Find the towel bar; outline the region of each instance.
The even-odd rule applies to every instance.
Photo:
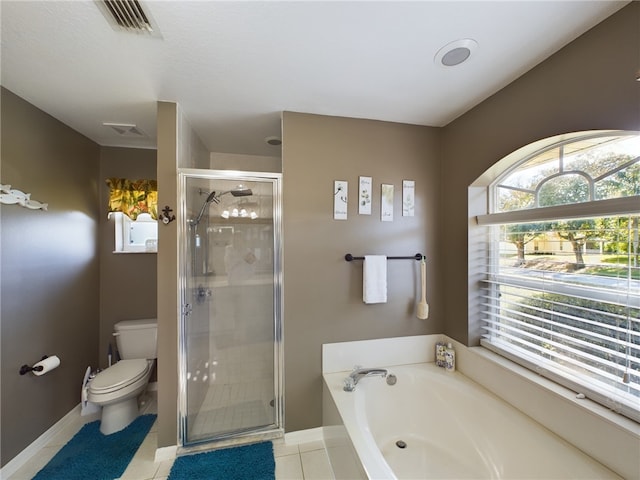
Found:
[[[419,261],[423,259],[424,257],[421,253],[417,253],[413,256],[393,256],[387,257],[387,260],[414,259],[413,260]],[[348,253],[345,256],[345,260],[349,262],[355,260],[364,260],[365,256],[359,257],[354,257],[352,254]]]

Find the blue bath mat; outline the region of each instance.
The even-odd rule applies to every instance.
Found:
[[[273,446],[271,442],[263,442],[255,444],[223,449],[202,453],[177,457],[173,465],[168,480],[275,480],[275,462],[273,454]]]
[[[112,480],[121,477],[155,420],[156,415],[144,415],[139,417],[123,430],[109,435],[103,435],[99,430],[100,422],[96,421],[86,424],[54,457],[34,478],[34,480]]]

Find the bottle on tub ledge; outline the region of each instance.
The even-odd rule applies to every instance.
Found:
[[[453,348],[452,343],[448,343],[444,351],[444,356],[445,364],[444,366],[446,371],[455,372],[455,351]]]
[[[445,367],[445,353],[446,345],[444,342],[440,341],[436,343],[436,365],[439,367]]]

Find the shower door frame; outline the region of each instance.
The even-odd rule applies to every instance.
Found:
[[[225,170],[178,168],[178,193],[180,201],[180,221],[178,227],[179,236],[178,269],[179,302],[178,343],[178,381],[179,385],[178,398],[178,441],[179,453],[188,453],[213,447],[246,443],[284,437],[284,359],[282,313],[283,300],[282,203],[282,174],[270,172],[258,172]],[[187,409],[187,324],[190,308],[187,292],[186,264],[189,260],[187,242],[189,231],[189,218],[187,212],[186,183],[189,178],[199,178],[209,180],[233,180],[239,183],[268,181],[272,182],[273,202],[273,283],[274,383],[274,404],[275,416],[273,426],[258,427],[254,430],[227,434],[202,440],[188,442]]]

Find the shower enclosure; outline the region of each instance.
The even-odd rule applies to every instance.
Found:
[[[283,391],[281,317],[281,174],[182,169],[179,173],[181,207],[180,274],[181,305],[180,340],[180,428],[181,446],[188,447],[204,443],[239,443],[277,437],[283,434]]]

